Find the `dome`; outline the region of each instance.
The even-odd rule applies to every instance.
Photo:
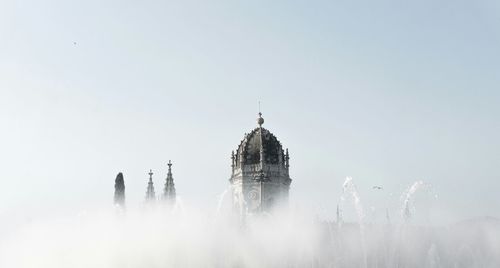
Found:
[[[259,164],[261,156],[261,148],[263,149],[264,163],[267,164],[282,164],[284,163],[283,159],[285,158],[283,149],[281,144],[273,134],[265,128],[257,127],[244,137],[238,148],[235,161],[238,167],[240,163],[247,164]]]

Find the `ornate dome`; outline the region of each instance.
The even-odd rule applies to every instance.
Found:
[[[234,157],[234,164],[239,167],[242,162],[244,165],[260,164],[261,153],[264,159],[263,163],[275,165],[280,164],[285,165],[285,153],[281,144],[275,136],[268,130],[262,127],[264,120],[260,112],[257,121],[258,127],[253,130],[249,133],[245,134],[245,138],[242,140]]]
[[[289,175],[289,158],[288,149],[284,150],[281,144],[275,136],[269,131],[262,127],[264,120],[259,111],[259,116],[257,119],[258,126],[249,133],[245,134],[244,138],[239,145],[237,151],[233,151],[231,155],[232,162],[231,166],[232,170],[230,181],[233,195],[233,204],[235,209],[240,212],[242,217],[248,214],[268,213],[287,204],[289,189],[292,180]]]
[[[240,163],[247,164],[259,164],[261,157],[261,147],[265,165],[266,164],[284,164],[285,155],[281,144],[273,134],[266,129],[261,127],[257,127],[248,134],[246,134],[244,139],[241,142],[238,148],[235,161],[238,167]]]

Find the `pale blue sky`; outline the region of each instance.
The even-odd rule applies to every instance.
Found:
[[[496,1],[271,1],[111,1],[0,1],[0,216],[57,209],[76,210],[111,204],[114,178],[119,170],[125,173],[129,205],[139,204],[145,195],[147,171],[152,167],[158,193],[166,175],[166,163],[172,158],[177,191],[186,203],[215,205],[217,196],[227,187],[230,174],[230,153],[255,125],[257,102],[261,100],[266,127],[278,137],[291,154],[291,202],[307,204],[332,218],[345,176],[353,176],[365,205],[383,211],[387,205],[396,213],[398,195],[413,181],[420,179],[432,184],[439,197],[423,208],[432,222],[445,222],[483,215],[500,216],[500,4]],[[372,185],[384,185],[384,191],[374,192]]]

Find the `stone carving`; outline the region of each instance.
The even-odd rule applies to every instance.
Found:
[[[231,159],[232,175],[229,181],[232,185],[233,197],[233,204],[235,211],[239,211],[243,214],[252,214],[264,212],[269,213],[279,205],[286,205],[288,201],[288,194],[291,181],[289,174],[289,159],[288,150],[284,151],[281,144],[275,136],[269,131],[262,127],[264,120],[260,112],[257,120],[258,126],[244,137],[235,153],[231,153]]]

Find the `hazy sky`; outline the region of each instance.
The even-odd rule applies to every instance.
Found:
[[[231,150],[236,149],[244,134],[254,128],[260,99],[266,127],[290,150],[292,183],[290,197],[293,204],[301,204],[332,218],[346,176],[353,176],[367,211],[384,211],[387,205],[396,214],[401,192],[416,179],[431,183],[439,198],[430,201],[420,197],[415,206],[432,222],[449,222],[477,216],[500,216],[500,5],[498,1],[142,1],[19,1],[1,0],[0,10],[0,217],[40,214],[54,210],[75,211],[110,205],[112,201],[114,178],[119,171],[124,172],[128,205],[140,205],[145,195],[149,168],[153,169],[156,189],[159,194],[166,175],[168,159],[172,160],[177,191],[184,203],[215,207],[218,195],[229,185]],[[383,190],[372,190],[373,185],[384,186]]]

